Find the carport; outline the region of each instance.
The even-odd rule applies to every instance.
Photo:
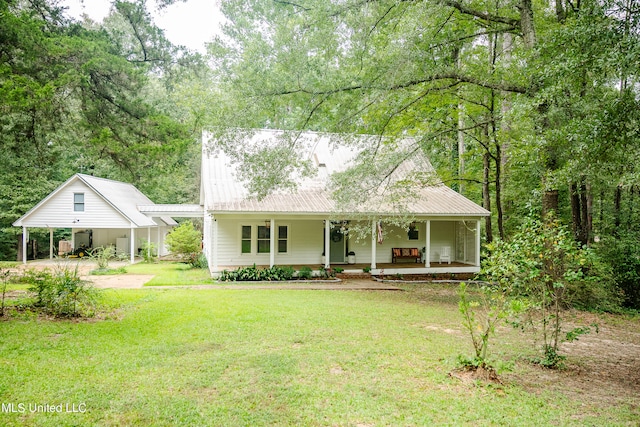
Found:
[[[27,263],[27,254],[26,247],[30,228],[45,228],[49,230],[50,240],[50,259],[54,256],[55,243],[53,239],[53,230],[58,229],[71,229],[72,235],[71,245],[74,250],[81,244],[78,240],[88,241],[90,247],[113,246],[120,253],[127,253],[132,263],[139,247],[145,242],[157,244],[159,256],[167,253],[164,247],[164,238],[170,229],[177,224],[172,218],[161,214],[143,214],[137,206],[154,206],[153,202],[133,185],[117,181],[81,174],[75,174],[16,221],[12,225],[22,228],[22,262]]]

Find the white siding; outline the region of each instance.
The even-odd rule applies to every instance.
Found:
[[[116,210],[81,181],[77,180],[66,187],[29,215],[23,222],[29,227],[48,227],[52,225],[61,228],[65,227],[72,228],[92,229],[99,228],[123,228],[130,227],[130,223]],[[84,212],[74,212],[74,193],[84,193]]]
[[[217,260],[219,268],[253,265],[269,265],[269,253],[257,254],[257,226],[264,226],[266,220],[218,218],[217,222],[218,244]],[[288,226],[288,254],[275,253],[275,265],[307,265],[314,267],[321,264],[321,255],[324,249],[324,224],[322,220],[299,220],[275,220],[275,230],[282,225]],[[475,236],[476,221],[431,220],[431,245],[430,263],[438,263],[442,246],[451,247],[452,260],[471,264],[475,262],[476,251]],[[426,225],[424,221],[417,221],[418,240],[410,240],[406,230],[383,222],[384,240],[382,244],[376,243],[376,263],[392,263],[392,248],[417,248],[421,250],[425,247]],[[353,235],[348,235],[347,249],[356,253],[356,263],[371,263],[371,236],[358,239]],[[252,242],[251,253],[241,254],[241,234],[242,226],[252,226]],[[208,233],[207,241],[213,251],[213,233]]]
[[[447,246],[451,247],[452,261],[457,261],[456,240],[456,223],[452,221],[431,221],[431,247],[430,262],[439,262],[442,247]]]
[[[265,226],[265,221],[260,221],[253,219],[217,219],[218,240],[218,250],[217,257],[218,265],[222,267],[229,266],[256,265],[269,265],[269,253],[257,253],[257,226]],[[321,220],[275,220],[275,234],[279,226],[288,226],[288,253],[275,253],[275,265],[301,264],[320,265],[323,248],[323,240],[324,226]],[[251,254],[241,254],[241,234],[242,226],[252,226],[252,241]],[[209,243],[213,249],[213,239],[209,236]]]

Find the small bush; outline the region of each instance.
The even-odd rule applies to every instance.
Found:
[[[165,243],[172,253],[193,265],[193,264],[201,252],[202,238],[202,234],[197,230],[191,222],[184,222],[170,232],[166,238]]]
[[[98,265],[98,269],[108,269],[109,264],[110,260],[115,257],[115,248],[111,246],[105,247],[99,247],[94,249],[91,255],[91,259],[95,261]]]
[[[0,288],[1,294],[0,316],[4,316],[5,302],[6,292],[7,288],[7,284],[9,280],[10,274],[9,270],[4,270],[0,269],[0,277],[1,285],[0,283],[1,290]]]
[[[28,271],[25,275],[31,285],[29,290],[35,293],[35,300],[31,306],[56,317],[66,317],[89,316],[94,315],[98,296],[98,292],[90,283],[80,278],[77,266],[73,269],[67,266],[61,266],[52,271],[48,269],[38,271]]]
[[[144,242],[141,247],[140,254],[142,257],[144,262],[149,263],[157,262],[158,257],[157,250],[157,244],[150,242]]]
[[[189,257],[188,262],[193,268],[197,268],[204,269],[208,268],[208,262],[206,257],[204,253],[200,252],[202,253],[194,254],[193,254]]]
[[[253,266],[245,267],[241,267],[232,271],[224,270],[217,279],[220,281],[281,281],[290,280],[293,278],[295,271],[291,266],[275,266],[265,269],[258,269],[255,264]]]
[[[311,268],[307,266],[304,266],[300,268],[301,269],[297,272],[297,276],[299,279],[303,279],[308,280],[312,278],[313,274],[313,272]]]

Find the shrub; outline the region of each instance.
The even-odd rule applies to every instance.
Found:
[[[304,279],[308,280],[312,278],[313,274],[313,272],[311,268],[307,266],[304,266],[300,268],[300,269],[297,273],[297,277],[300,279]]]
[[[615,285],[621,293],[622,305],[629,308],[640,309],[640,233],[622,233],[616,238],[611,238],[602,241],[597,250],[601,255],[603,260],[611,269]]]
[[[482,272],[485,278],[497,286],[513,298],[520,298],[530,310],[537,314],[528,318],[538,320],[528,323],[541,332],[543,345],[543,365],[556,368],[562,360],[558,353],[560,343],[577,339],[581,334],[588,333],[590,329],[577,327],[569,331],[563,331],[563,317],[564,309],[576,305],[576,301],[584,305],[589,298],[595,298],[597,291],[609,297],[606,273],[592,250],[578,246],[569,230],[551,216],[543,222],[532,218],[527,219],[518,233],[509,242],[496,242],[486,247],[491,251],[482,266]]]
[[[0,269],[1,291],[2,296],[1,294],[0,316],[4,316],[5,302],[6,292],[7,288],[7,284],[9,280],[10,275],[10,271],[6,270]]]
[[[143,257],[143,261],[147,263],[152,263],[157,261],[158,256],[157,249],[157,245],[151,242],[145,241],[141,247],[140,255]]]
[[[52,271],[46,269],[39,271],[28,271],[26,275],[28,281],[31,285],[29,290],[36,294],[36,298],[32,305],[48,314],[58,317],[66,317],[89,316],[94,314],[98,296],[98,291],[87,281],[80,278],[77,266],[73,269],[68,266],[59,266]]]
[[[96,248],[92,251],[91,258],[93,260],[97,263],[98,269],[102,269],[104,270],[108,269],[109,263],[111,259],[115,257],[115,248],[112,246],[105,247],[100,247]]]
[[[275,266],[265,269],[258,269],[255,264],[253,266],[245,267],[241,267],[232,271],[225,270],[219,275],[218,280],[221,281],[279,281],[290,280],[293,278],[295,271],[291,266]]]
[[[171,252],[185,261],[192,265],[197,259],[201,252],[202,238],[201,232],[197,231],[191,222],[184,222],[170,232],[166,238],[165,243]]]

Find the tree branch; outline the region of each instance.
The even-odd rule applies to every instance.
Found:
[[[479,18],[488,22],[494,22],[501,23],[516,27],[520,26],[520,20],[515,18],[506,17],[486,12],[482,12],[464,5],[461,2],[453,0],[440,0],[441,3],[447,6],[452,7],[458,10],[461,14],[470,15]]]

